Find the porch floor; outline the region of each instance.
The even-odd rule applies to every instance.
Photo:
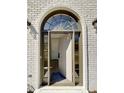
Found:
[[[34,93],[89,93],[82,87],[84,86],[65,86],[67,87],[63,86],[56,86],[58,87],[54,86],[46,86],[44,87],[43,87],[34,91]]]

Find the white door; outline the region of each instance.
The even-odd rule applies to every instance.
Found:
[[[67,79],[72,82],[73,82],[73,75],[72,77],[73,73],[73,54],[72,56],[73,52],[73,48],[72,50],[73,46],[72,34],[70,33],[65,34],[60,40],[59,45],[59,56],[60,54],[59,61],[59,69],[60,71],[66,78]]]

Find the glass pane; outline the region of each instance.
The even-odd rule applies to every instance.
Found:
[[[72,25],[73,29],[77,31],[78,31],[78,28],[77,23],[73,22]]]
[[[49,28],[50,24],[46,23],[44,27],[45,32],[46,31],[50,29]]]
[[[66,30],[73,30],[71,25],[70,22],[67,21],[64,28]]]
[[[58,15],[54,16],[55,21],[60,20],[61,19],[61,15]]]
[[[47,22],[50,24],[53,24],[51,23],[55,21],[54,17],[50,17],[52,18],[49,18]]]
[[[64,31],[69,30],[75,31],[74,30],[78,31],[78,23],[74,20],[75,19],[70,16],[63,14],[58,14],[56,15],[55,15],[48,19],[48,20],[45,25],[44,30],[47,31],[49,30],[53,31],[57,31],[61,30],[63,31],[66,30]]]
[[[55,21],[55,23],[54,21],[52,25],[50,25],[50,30],[57,30],[58,27],[59,29],[60,21]]]
[[[80,71],[79,67],[80,63],[79,65],[79,36],[80,38],[79,33],[75,33],[75,84],[78,85],[79,85],[80,81],[80,80],[79,76],[80,78],[79,73],[79,69]]]

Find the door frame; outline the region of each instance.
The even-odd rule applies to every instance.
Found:
[[[50,73],[51,75],[50,71],[50,67],[51,57],[51,34],[52,33],[48,32],[48,87],[50,84],[50,78],[51,80],[50,75],[51,77]]]
[[[79,31],[74,32],[76,31],[48,31],[48,85],[49,87],[51,80],[50,82],[51,76],[51,72],[50,67],[51,69],[50,65],[51,61],[51,35],[52,33],[56,34],[54,33],[59,34],[57,33],[62,34],[68,33],[66,34],[70,33],[72,38],[71,37],[72,43],[72,82],[75,86],[75,34],[76,32],[81,32]],[[82,33],[80,33],[80,34],[81,34]]]

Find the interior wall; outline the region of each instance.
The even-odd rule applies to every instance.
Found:
[[[59,39],[52,38],[51,41],[51,54],[52,52],[51,57],[53,59],[58,59],[58,55],[59,49],[58,51],[59,45]]]
[[[72,81],[72,66],[73,68],[72,63],[72,40],[69,40],[68,42],[68,46],[66,52],[66,58],[67,56],[66,61],[66,76],[68,80]]]
[[[66,77],[66,48],[67,44],[63,41],[65,41],[63,37],[63,40],[61,37],[59,44],[59,52],[60,56],[59,61],[59,69],[62,74]],[[64,46],[65,46],[65,47],[64,48]]]
[[[71,38],[67,37],[69,38],[66,37],[65,38],[61,38],[59,44],[60,45],[59,48],[60,57],[59,60],[59,67],[60,71],[68,80],[72,81],[72,42]]]

